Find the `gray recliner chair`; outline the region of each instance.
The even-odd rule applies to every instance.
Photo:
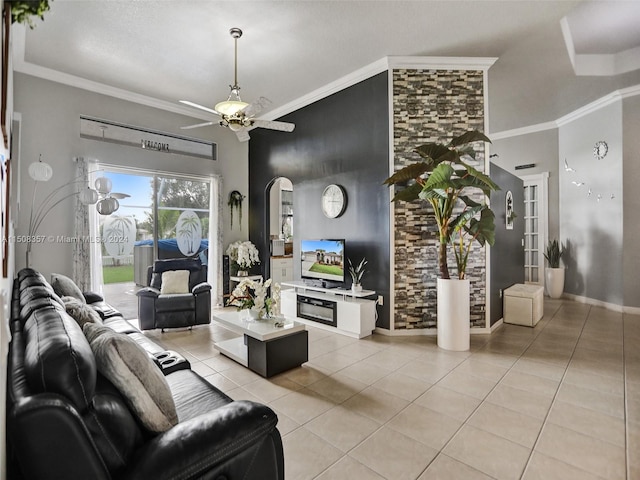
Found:
[[[209,324],[211,320],[211,286],[206,282],[207,272],[207,267],[201,264],[199,259],[188,258],[157,260],[147,271],[147,287],[137,291],[139,323],[142,330],[173,328],[184,327],[189,327],[200,324]],[[163,279],[163,273],[171,271],[185,271],[189,272],[188,286],[183,293],[163,293],[162,283]]]

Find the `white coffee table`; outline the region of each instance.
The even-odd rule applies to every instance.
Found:
[[[308,333],[304,324],[285,318],[283,327],[274,326],[275,320],[248,320],[246,313],[242,311],[223,310],[213,313],[213,320],[244,336],[216,343],[215,348],[222,354],[266,378],[301,365],[308,360]]]

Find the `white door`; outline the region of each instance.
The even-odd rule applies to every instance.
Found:
[[[524,183],[525,213],[524,211],[525,229],[524,247],[525,251],[525,283],[544,285],[544,249],[548,240],[548,176],[548,171],[543,173],[521,177]]]

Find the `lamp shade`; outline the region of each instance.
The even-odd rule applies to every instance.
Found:
[[[248,103],[240,101],[228,100],[219,103],[213,108],[221,114],[227,116],[233,116],[241,110],[248,106]]]
[[[41,161],[30,163],[28,169],[28,173],[31,178],[36,181],[47,181],[51,179],[53,175],[52,167],[48,164]]]
[[[88,205],[96,204],[99,198],[97,191],[88,187],[79,192],[80,200],[83,204]]]
[[[104,195],[108,194],[111,190],[112,186],[112,183],[110,179],[106,177],[98,177],[95,182],[95,187],[99,194]]]
[[[107,197],[97,202],[96,207],[97,210],[100,215],[109,215],[117,211],[119,207],[119,203],[116,199],[111,197]]]

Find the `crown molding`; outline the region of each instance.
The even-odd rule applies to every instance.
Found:
[[[426,56],[422,57],[404,56],[387,56],[388,68],[393,69],[401,68],[418,69],[445,69],[468,70],[479,70],[486,71],[499,59],[496,57],[432,57]]]
[[[268,120],[274,120],[293,112],[338,92],[385,71],[388,70],[387,58],[384,58],[367,65],[328,84],[266,113],[263,117]]]
[[[547,122],[528,126],[514,129],[497,132],[492,132],[487,135],[493,140],[497,140],[535,133],[543,131],[550,130],[557,128],[558,126],[555,121],[550,121],[552,122]]]
[[[193,118],[205,120],[214,120],[218,117],[201,113],[177,103],[173,103],[104,84],[36,65],[25,61],[25,52],[26,30],[25,25],[17,24],[12,27],[13,67],[14,71],[62,84],[135,103],[163,110]]]
[[[600,98],[576,110],[553,121],[533,125],[520,128],[490,133],[489,135],[492,140],[497,140],[519,136],[543,131],[556,129],[572,122],[580,118],[593,113],[618,101],[635,96],[640,95],[640,84],[615,91]]]
[[[625,98],[632,97],[640,94],[640,85],[624,88],[626,89],[617,90],[598,99],[556,120],[555,122],[558,127],[565,125],[585,116],[595,112],[601,109]]]

